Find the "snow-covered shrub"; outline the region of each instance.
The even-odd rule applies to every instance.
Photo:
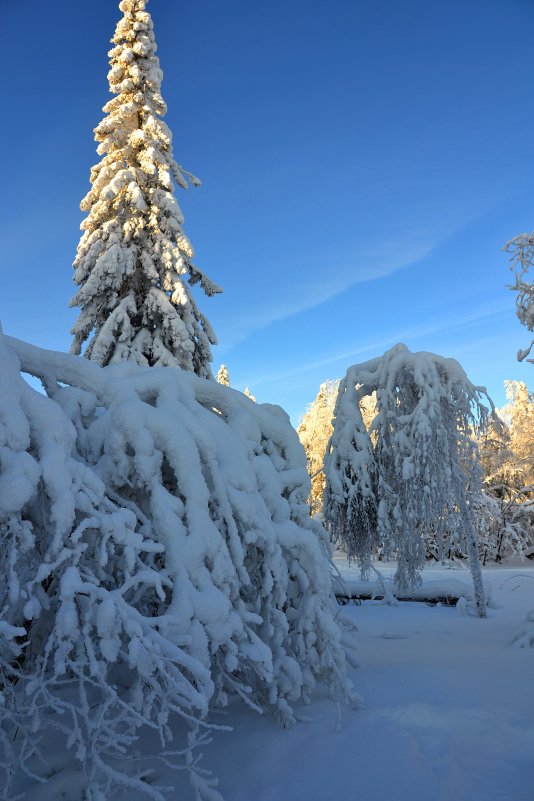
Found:
[[[353,697],[347,678],[345,643],[352,633],[341,617],[333,595],[329,548],[322,528],[310,518],[306,500],[309,490],[304,453],[285,413],[277,407],[255,404],[236,391],[184,371],[166,368],[142,368],[130,362],[103,367],[79,357],[53,353],[2,336],[0,342],[0,542],[2,565],[0,643],[2,743],[7,788],[15,766],[34,772],[33,755],[44,732],[54,728],[81,763],[88,801],[112,799],[115,784],[142,790],[151,798],[162,799],[162,793],[126,760],[141,727],[152,729],[167,752],[173,714],[190,722],[190,740],[177,751],[178,766],[185,765],[201,799],[212,793],[196,763],[193,747],[206,736],[208,710],[236,692],[254,707],[272,711],[284,724],[294,721],[292,704],[308,697],[317,679]],[[48,395],[40,395],[23,380],[20,369],[41,379]]]
[[[476,531],[470,498],[480,492],[481,480],[476,443],[472,436],[485,422],[489,410],[480,402],[484,391],[472,385],[457,361],[428,353],[412,353],[403,345],[397,345],[381,357],[350,367],[340,386],[335,409],[334,429],[325,457],[326,481],[324,515],[334,541],[342,544],[351,558],[359,559],[363,574],[368,573],[373,546],[379,545],[386,556],[396,556],[399,563],[394,580],[402,592],[420,583],[420,572],[425,560],[425,536],[435,538],[440,559],[452,538],[461,538],[469,556],[476,592],[477,608],[480,615],[485,613]],[[362,416],[362,401],[376,392],[376,415],[368,430]]]
[[[520,557],[533,543],[534,525],[534,510],[530,501],[526,500],[522,503],[518,501],[517,495],[508,500],[483,491],[473,498],[472,502],[479,542],[480,559],[484,565],[488,561],[500,562],[513,556]]]
[[[530,501],[519,502],[514,498],[506,500],[484,489],[469,497],[478,541],[479,558],[482,564],[489,562],[500,562],[512,557],[522,557],[526,550],[534,543],[534,508]],[[450,560],[463,560],[468,558],[466,543],[461,530],[452,529],[444,541],[439,541],[432,530],[425,533],[424,541],[426,558],[437,561]]]

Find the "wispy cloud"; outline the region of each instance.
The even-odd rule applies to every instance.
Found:
[[[319,359],[307,362],[289,370],[274,374],[261,374],[247,378],[247,383],[255,387],[268,383],[280,381],[324,367],[329,367],[334,371],[342,363],[342,373],[353,359],[367,355],[377,355],[398,342],[409,341],[415,341],[421,338],[443,333],[450,333],[463,330],[481,322],[510,312],[509,302],[490,306],[481,307],[469,314],[426,323],[392,332],[386,337],[374,340],[363,345],[341,351],[335,351]]]
[[[415,231],[406,230],[373,247],[355,245],[342,252],[316,255],[311,264],[293,264],[287,268],[287,276],[306,276],[305,280],[295,281],[285,280],[282,287],[278,281],[268,290],[268,298],[261,304],[249,305],[245,313],[238,313],[232,320],[223,320],[220,325],[222,352],[227,351],[256,331],[314,308],[330,300],[356,285],[378,280],[410,267],[425,258],[439,245],[459,230],[461,226],[458,221],[442,219],[438,222],[427,220],[426,229]]]

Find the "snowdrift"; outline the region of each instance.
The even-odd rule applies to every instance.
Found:
[[[147,781],[141,764],[125,762],[141,727],[152,729],[169,761],[187,769],[200,797],[215,797],[198,765],[195,747],[209,735],[208,712],[236,692],[257,710],[271,710],[285,725],[294,721],[292,704],[307,697],[318,679],[356,701],[345,675],[347,650],[353,634],[335,602],[329,546],[323,529],[310,518],[306,500],[310,489],[303,450],[284,412],[277,407],[255,404],[239,392],[174,368],[143,368],[129,362],[102,367],[83,358],[46,351],[0,334],[0,545],[5,581],[1,584],[2,760],[8,786],[16,764],[39,780],[35,759],[39,736],[53,727],[82,764],[88,800],[109,799],[117,783],[144,791],[150,798],[163,799],[162,791]],[[190,722],[190,738],[174,753],[167,751],[175,712]],[[47,395],[36,392],[20,374],[21,370],[41,379]]]

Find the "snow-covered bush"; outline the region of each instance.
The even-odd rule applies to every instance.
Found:
[[[342,621],[333,594],[329,548],[322,528],[310,519],[306,500],[309,490],[304,453],[285,413],[277,407],[257,405],[238,392],[188,372],[165,368],[142,368],[130,362],[103,367],[79,357],[45,351],[0,335],[0,552],[2,563],[0,639],[2,765],[5,770],[5,798],[16,766],[37,777],[34,756],[42,736],[53,728],[80,762],[88,801],[112,799],[116,784],[144,791],[148,797],[162,800],[162,792],[143,778],[143,768],[127,761],[140,728],[152,729],[168,755],[174,713],[190,723],[190,739],[176,750],[177,765],[187,769],[201,799],[212,793],[197,764],[193,749],[210,731],[207,717],[210,707],[225,704],[229,693],[238,694],[255,708],[272,711],[284,724],[294,721],[293,703],[308,697],[317,679],[353,697],[345,672],[351,629]],[[41,379],[48,395],[37,393],[20,375],[20,369]]]
[[[479,542],[480,559],[484,565],[488,561],[500,562],[513,556],[522,557],[525,551],[533,544],[534,526],[534,509],[531,501],[519,502],[517,496],[507,499],[483,491],[472,499],[472,503]]]
[[[402,592],[420,583],[420,572],[425,560],[425,536],[434,537],[440,559],[452,538],[460,538],[468,553],[475,586],[478,615],[486,614],[474,518],[470,498],[480,492],[481,481],[477,447],[472,435],[485,423],[489,410],[480,402],[484,391],[472,386],[458,362],[428,353],[412,353],[403,345],[397,345],[381,357],[350,367],[340,386],[335,409],[334,429],[325,457],[326,482],[324,516],[333,538],[347,550],[349,557],[358,559],[364,574],[368,573],[373,546],[380,546],[386,556],[396,556],[399,563],[394,580]],[[376,415],[368,430],[362,416],[362,400],[376,392]]]
[[[519,502],[516,497],[506,500],[485,490],[469,496],[478,542],[479,558],[483,565],[489,562],[500,562],[512,557],[522,558],[524,554],[534,543],[534,505],[527,499]],[[435,561],[468,559],[466,543],[461,531],[453,528],[441,542],[432,530],[426,532],[424,538],[426,558]]]

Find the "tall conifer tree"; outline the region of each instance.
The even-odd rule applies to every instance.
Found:
[[[142,365],[173,366],[211,378],[211,347],[216,339],[208,320],[201,314],[187,284],[199,283],[208,296],[222,291],[192,263],[193,250],[182,228],[183,217],[174,195],[174,184],[187,189],[188,183],[198,185],[198,180],[174,161],[171,132],[162,119],[166,112],[166,105],[160,93],[162,79],[151,17],[145,10],[147,0],[122,0],[118,6],[124,14],[117,25],[110,53],[109,87],[114,96],[104,107],[105,117],[94,131],[101,160],[91,171],[91,189],[80,205],[88,214],[81,226],[84,231],[77,250],[74,281],[80,288],[70,304],[82,308],[73,330],[72,352],[80,353],[84,342],[89,341],[84,355],[102,365],[121,360],[130,360]]]

